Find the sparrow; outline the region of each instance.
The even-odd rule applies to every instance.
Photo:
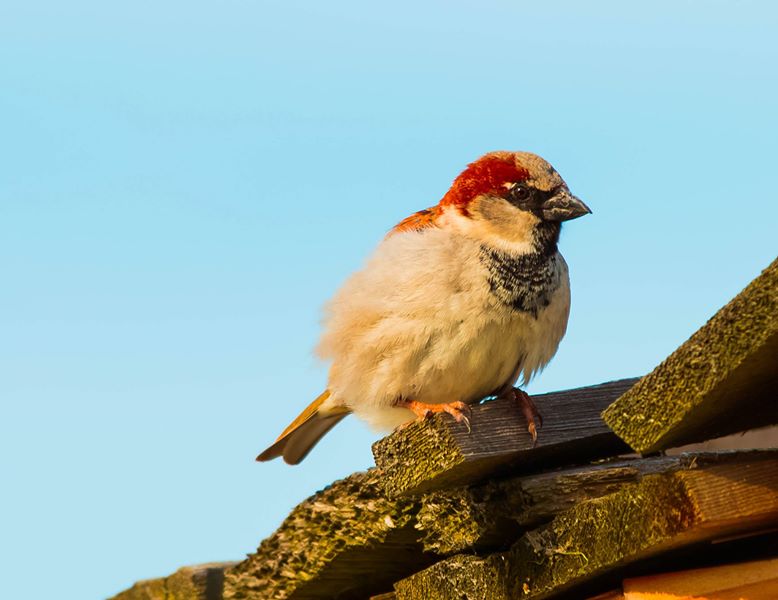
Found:
[[[562,223],[592,211],[570,191],[556,170],[540,156],[526,152],[497,151],[484,155],[467,166],[436,206],[415,213],[397,224],[381,242],[364,267],[349,278],[326,306],[317,355],[331,362],[327,387],[282,433],[276,441],[256,458],[262,462],[281,456],[288,464],[298,464],[327,432],[351,412],[377,429],[388,430],[442,411],[468,424],[469,406],[491,396],[513,395],[528,422],[528,430],[534,441],[540,415],[529,396],[515,386],[526,383],[552,359],[566,330],[570,305],[568,266],[557,248]]]

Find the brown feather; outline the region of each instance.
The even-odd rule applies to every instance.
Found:
[[[330,396],[330,391],[326,390],[313,401],[281,434],[274,443],[260,454],[255,460],[263,462],[282,456],[287,464],[297,464],[303,460],[308,453],[322,437],[344,417],[350,412],[346,407],[339,407],[322,412],[321,405]]]
[[[318,412],[320,406],[330,395],[329,390],[326,390],[321,394],[302,411],[283,431],[276,440],[276,442],[280,440],[299,427]]]

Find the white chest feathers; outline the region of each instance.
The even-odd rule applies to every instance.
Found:
[[[346,406],[378,428],[390,428],[412,418],[410,411],[392,406],[400,398],[433,403],[457,401],[476,402],[522,377],[526,381],[551,360],[566,329],[570,300],[568,273],[564,259],[558,252],[514,255],[481,244],[447,229],[431,229],[394,235],[383,241],[364,269],[352,275],[327,306],[318,354],[332,361],[328,387],[331,393],[328,404]]]

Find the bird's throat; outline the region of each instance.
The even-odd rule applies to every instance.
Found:
[[[539,311],[549,305],[553,293],[560,285],[558,263],[559,257],[557,247],[561,224],[542,222],[534,229],[535,238],[530,250],[518,253],[513,253],[487,245],[481,245],[479,258],[486,271],[486,278],[491,291],[502,303],[509,306],[514,310],[527,313],[537,318]]]

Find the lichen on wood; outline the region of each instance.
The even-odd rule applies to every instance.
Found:
[[[257,551],[228,572],[223,592],[225,600],[268,598],[279,600],[290,598],[362,598],[391,590],[393,581],[431,562],[431,558],[422,553],[413,524],[418,505],[416,501],[407,499],[389,500],[384,497],[379,486],[380,474],[375,470],[355,474],[333,484],[297,506],[274,534],[262,542]]]
[[[482,557],[459,555],[442,561],[396,584],[397,600],[460,600],[488,598],[546,598],[614,570],[669,550],[703,541],[775,527],[778,523],[778,459],[768,455],[744,463],[739,456],[720,464],[670,473],[649,475],[613,494],[581,503],[559,515],[550,523],[525,534],[509,550]],[[484,596],[484,589],[490,589],[490,595]]]
[[[504,547],[525,530],[539,525],[579,502],[612,493],[648,474],[673,471],[708,460],[704,454],[690,454],[673,457],[654,457],[646,459],[629,458],[614,460],[527,476],[513,477],[488,482],[479,486],[429,494],[423,497],[417,518],[417,524],[425,549],[444,555],[467,551],[481,552]]]
[[[468,554],[460,554],[435,564],[421,572],[395,583],[396,600],[511,600],[522,597],[515,595],[507,583],[511,577],[507,563],[498,554],[483,558]]]
[[[653,543],[683,529],[683,523],[690,519],[692,508],[679,492],[677,481],[657,483],[650,477],[638,486],[633,486],[610,497],[588,501],[559,516],[548,525],[527,533],[509,550],[482,557],[459,555],[443,561],[396,584],[397,600],[474,600],[485,597],[506,598],[542,598],[544,593],[562,591],[572,583],[601,572],[605,565],[618,563],[625,555],[624,542],[634,539]],[[655,514],[655,502],[675,505],[673,512]],[[616,531],[606,526],[611,523],[619,523],[619,534],[625,525],[630,535],[614,535]],[[485,589],[491,590],[492,596],[484,596]],[[489,587],[485,588],[482,582],[488,582]]]
[[[749,429],[775,424],[778,420],[778,258],[741,292],[656,368],[604,411],[603,418],[612,429],[637,452],[651,452]]]
[[[384,479],[382,484],[388,496],[398,496],[408,491],[422,491],[428,487],[428,482],[434,481],[442,475],[467,462],[454,434],[458,427],[466,428],[464,424],[457,423],[445,415],[439,415],[424,422],[415,422],[394,433],[379,440],[372,446],[377,467],[382,471]]]
[[[414,423],[375,443],[373,449],[376,465],[383,471],[383,486],[388,496],[416,494],[474,484],[508,472],[529,472],[559,465],[581,463],[627,450],[622,441],[610,431],[600,417],[600,412],[638,380],[632,378],[578,389],[539,395],[534,398],[545,420],[536,446],[527,432],[527,423],[515,402],[506,398],[499,398],[473,407],[469,427],[444,414],[423,422]]]

